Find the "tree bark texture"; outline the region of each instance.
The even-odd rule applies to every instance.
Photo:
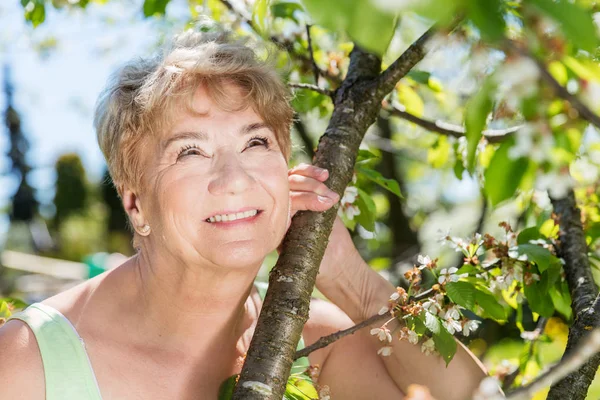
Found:
[[[572,300],[572,307],[575,318],[573,325],[570,327],[567,345],[563,358],[570,353],[593,328],[600,326],[598,291],[591,272],[587,251],[588,251],[581,219],[580,211],[577,207],[574,195],[572,190],[564,199],[552,199],[554,210],[558,216],[560,229],[559,234],[560,243],[558,250],[559,254],[565,261],[564,269]],[[597,354],[589,360],[578,370],[568,375],[563,379],[552,386],[547,398],[549,400],[584,400],[587,395],[588,389],[600,364],[600,355]]]
[[[337,205],[326,212],[299,212],[294,218],[282,245],[282,252],[269,277],[269,286],[253,338],[239,379],[232,399],[282,399],[303,327],[308,318],[310,299],[320,264],[326,248],[337,210]],[[350,56],[350,63],[346,77],[333,96],[334,109],[326,131],[320,139],[315,159],[315,165],[330,170],[330,176],[326,184],[341,196],[352,177],[359,146],[369,126],[374,123],[381,107],[381,101],[424,55],[424,45],[431,33],[427,32],[395,61],[384,73],[380,75],[381,59],[355,46]]]

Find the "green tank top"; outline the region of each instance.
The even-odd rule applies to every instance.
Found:
[[[44,370],[46,393],[45,400],[102,400],[100,390],[92,366],[85,348],[85,343],[69,320],[61,313],[52,307],[39,303],[33,303],[23,311],[13,314],[8,320],[14,319],[22,321],[28,325],[34,334],[40,350]],[[304,357],[295,362],[292,368],[292,372],[304,371],[309,365],[308,359]],[[263,300],[266,292],[266,284],[256,282],[255,286]],[[304,342],[302,337],[298,345],[298,350],[304,348]]]

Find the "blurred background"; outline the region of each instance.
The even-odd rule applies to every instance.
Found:
[[[3,121],[0,130],[0,264],[0,293],[31,304],[116,266],[133,253],[130,234],[120,202],[108,175],[92,126],[94,104],[110,73],[131,57],[148,55],[172,35],[190,27],[208,27],[216,21],[248,36],[252,30],[239,14],[252,9],[252,1],[170,0],[163,16],[144,15],[143,0],[85,1],[85,8],[76,6],[80,2],[54,0],[44,8],[43,22],[35,28],[36,18],[24,19],[24,6],[17,0],[0,2],[0,111]],[[431,133],[418,125],[383,113],[367,135],[364,145],[379,158],[373,167],[383,176],[397,181],[404,197],[400,198],[376,187],[368,188],[374,207],[374,221],[370,230],[349,220],[357,246],[371,266],[396,284],[402,284],[403,274],[415,264],[418,253],[439,259],[438,266],[449,267],[461,262],[462,256],[452,249],[441,245],[439,239],[450,231],[454,237],[470,237],[476,232],[503,235],[499,222],[506,221],[517,228],[526,226],[526,206],[520,193],[491,210],[480,189],[481,175],[472,177],[457,166],[456,149],[466,144],[454,138]],[[398,100],[413,114],[440,118],[451,124],[462,125],[465,101],[476,91],[482,72],[494,67],[504,58],[499,51],[474,52],[468,38],[452,38],[435,44],[413,75],[398,86]],[[463,338],[494,372],[507,374],[520,364],[530,350],[514,320],[502,325],[486,320],[477,337]],[[309,92],[297,92],[293,102],[298,114],[293,130],[294,150],[292,164],[310,162],[315,147],[328,122],[331,106],[326,97]],[[311,27],[315,60],[334,82],[346,68],[351,44],[315,25]],[[536,361],[526,364],[525,380],[562,356],[568,332],[564,317],[550,317],[544,330],[548,339],[537,344]],[[408,14],[393,37],[388,54],[391,61],[428,27],[428,21]],[[291,21],[275,21],[270,28],[291,42],[306,44],[303,16],[290,11]],[[591,164],[572,171],[581,184],[598,181],[598,166]],[[527,194],[539,209],[550,206],[546,188],[532,188]],[[299,81],[302,71],[289,67],[289,60],[283,57],[280,63],[287,79]],[[588,143],[600,143],[600,134],[591,127],[581,134]],[[525,311],[524,331],[536,328],[531,312]],[[498,116],[498,128],[509,127],[515,118]],[[274,253],[267,258],[261,280],[276,260]],[[600,398],[600,386],[595,382],[589,398]],[[477,155],[484,164],[492,156],[483,149]],[[359,178],[359,187],[369,186]]]

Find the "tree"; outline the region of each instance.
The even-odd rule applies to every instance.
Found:
[[[130,230],[128,228],[128,220],[122,205],[121,200],[109,174],[108,170],[105,170],[101,184],[102,199],[108,210],[107,221],[107,230],[108,238],[107,242],[109,247],[108,251],[118,251],[125,254],[132,254],[131,239],[132,239]]]
[[[344,197],[340,209],[348,226],[364,233],[399,222],[397,215],[389,221],[391,200],[382,200],[385,190],[400,195],[400,183],[376,171],[383,151],[412,170],[427,168],[438,172],[442,180],[456,179],[476,184],[483,195],[483,213],[478,207],[471,230],[479,233],[467,239],[446,233],[442,240],[461,256],[457,265],[452,257],[439,260],[420,255],[414,269],[406,271],[407,286],[390,295],[390,307],[384,315],[376,315],[352,329],[324,339],[315,346],[298,353],[295,346],[308,315],[309,298],[337,209],[320,214],[307,212],[297,214],[282,245],[282,253],[270,276],[270,286],[234,398],[282,398],[293,360],[352,332],[393,317],[405,324],[406,332],[429,349],[433,346],[448,363],[457,348],[451,334],[470,335],[481,319],[513,324],[526,340],[520,366],[499,375],[512,397],[529,396],[552,376],[564,378],[549,391],[549,399],[584,399],[600,362],[598,336],[600,302],[592,265],[599,265],[598,169],[600,145],[598,141],[600,70],[597,64],[598,35],[592,14],[598,9],[594,2],[555,0],[490,1],[464,0],[401,2],[348,0],[256,1],[251,12],[224,0],[217,2],[190,2],[192,23],[200,10],[218,20],[225,14],[235,17],[232,28],[284,48],[291,60],[288,77],[296,93],[293,105],[298,113],[329,120],[314,157],[314,164],[331,170],[327,185]],[[532,383],[519,388],[530,364],[535,363],[541,347],[539,339],[549,321],[569,324],[569,337],[563,361]],[[143,15],[156,18],[166,13],[169,1],[144,1]],[[393,130],[374,137],[366,131],[380,117],[388,120]],[[495,213],[504,221],[489,234],[482,235],[487,217]],[[410,223],[417,227],[431,211],[422,205]],[[401,157],[409,152],[426,154],[414,163]],[[585,335],[595,327],[585,354]],[[410,186],[403,182],[404,196],[413,196]],[[509,205],[518,211],[514,216],[506,212]]]
[[[55,164],[56,178],[56,191],[54,199],[54,205],[56,210],[54,220],[56,227],[60,227],[61,223],[69,216],[83,211],[87,204],[88,192],[85,171],[80,158],[76,153],[61,155]]]
[[[10,70],[7,64],[4,68],[4,90],[6,101],[5,122],[9,136],[9,148],[8,155],[11,162],[11,173],[17,177],[18,181],[18,187],[15,193],[12,197],[12,206],[10,214],[10,221],[17,221],[28,222],[32,221],[37,212],[39,204],[35,198],[33,190],[26,179],[31,169],[26,160],[26,154],[29,149],[30,145],[21,128],[21,119],[13,104],[13,87],[10,80]]]

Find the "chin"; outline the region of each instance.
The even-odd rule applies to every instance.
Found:
[[[213,254],[212,261],[218,266],[229,269],[242,269],[257,265],[260,266],[269,252],[268,249],[262,248],[256,248],[256,244],[253,246],[244,246],[236,243],[227,246],[218,253],[220,254]]]

